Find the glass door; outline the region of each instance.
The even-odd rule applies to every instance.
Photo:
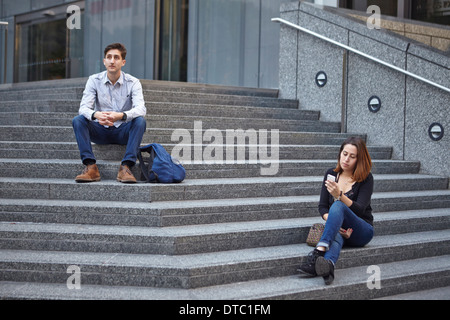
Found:
[[[15,62],[14,82],[23,82],[72,78],[83,76],[84,42],[83,29],[69,29],[67,26],[67,6],[60,7],[33,13],[18,17],[16,21],[16,39]],[[80,18],[83,19],[83,13]],[[84,2],[77,4],[82,5]],[[80,25],[83,26],[82,20]]]
[[[189,0],[156,0],[156,16],[155,27],[156,31],[155,44],[155,73],[157,80],[178,81],[187,81],[188,24],[189,10]]]

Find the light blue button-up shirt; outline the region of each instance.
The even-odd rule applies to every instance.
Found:
[[[93,113],[98,111],[105,112],[110,111],[119,112],[123,112],[127,114],[127,122],[137,117],[146,115],[146,110],[141,82],[136,78],[123,72],[117,82],[113,85],[107,76],[107,71],[90,76],[87,82],[80,105],[79,114],[84,116],[91,121]],[[114,127],[119,127],[124,121],[118,121],[114,123]]]

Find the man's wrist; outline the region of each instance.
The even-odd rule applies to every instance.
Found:
[[[124,121],[128,120],[127,119],[127,115],[124,111],[123,114],[123,115],[121,120]]]

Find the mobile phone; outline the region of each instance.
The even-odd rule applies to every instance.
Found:
[[[336,181],[336,177],[330,174],[327,175],[327,180],[330,181],[336,182],[334,181]]]

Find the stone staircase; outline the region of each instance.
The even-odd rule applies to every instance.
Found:
[[[261,176],[262,162],[238,161],[218,163],[203,161],[186,161],[187,179],[181,184],[149,184],[125,185],[115,182],[124,146],[94,146],[103,181],[92,184],[76,184],[73,179],[82,169],[70,120],[76,115],[86,79],[67,80],[0,86],[0,299],[317,299],[372,299],[450,286],[450,194],[448,178],[420,174],[420,162],[391,160],[391,147],[368,145],[374,163],[375,191],[373,198],[376,236],[366,248],[343,250],[337,266],[335,283],[325,287],[322,278],[303,278],[295,270],[312,248],[304,244],[311,223],[321,221],[317,209],[318,197],[325,170],[334,166],[340,143],[351,134],[340,133],[340,124],[320,122],[318,112],[299,110],[296,101],[278,99],[276,90],[253,89],[142,80],[148,112],[148,128],[142,143],[161,143],[170,152],[180,141],[172,141],[173,129],[182,129],[193,136],[212,128],[226,136],[227,129],[267,129],[269,154],[272,129],[279,129],[279,152],[278,173],[274,176]],[[72,264],[81,270],[81,290],[69,290],[67,284]],[[380,267],[381,289],[368,289],[370,264]],[[244,147],[247,158],[255,151],[248,142]],[[208,142],[203,142],[200,151],[208,147]]]

